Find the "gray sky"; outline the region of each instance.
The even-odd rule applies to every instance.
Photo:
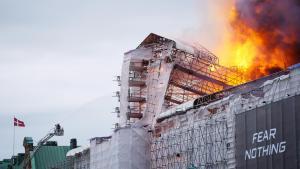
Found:
[[[92,0],[86,1],[75,0],[0,0],[0,132],[1,136],[0,153],[0,159],[12,156],[13,116],[25,121],[26,128],[16,128],[16,152],[23,152],[22,142],[24,136],[32,136],[35,143],[46,134],[55,123],[60,122],[65,129],[65,136],[60,138],[54,138],[60,145],[65,144],[69,145],[69,139],[75,137],[80,145],[88,145],[88,139],[92,137],[109,135],[114,124],[117,120],[114,114],[109,113],[118,105],[116,98],[112,97],[114,91],[118,90],[116,83],[112,81],[115,76],[120,74],[123,53],[136,47],[148,34],[152,32],[166,36],[187,40],[197,40],[208,48],[214,48],[219,36],[218,29],[209,0],[179,0],[154,0],[150,1],[130,0],[125,1],[109,0],[105,1],[99,0]]]

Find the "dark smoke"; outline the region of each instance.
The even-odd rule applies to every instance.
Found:
[[[283,51],[284,55],[281,59],[286,67],[296,63],[300,62],[300,0],[235,0],[235,7],[237,14],[237,18],[231,23],[234,28],[242,24],[254,30],[262,37],[263,41],[263,45],[259,47],[260,51],[264,56],[264,60],[267,62],[273,59],[280,59],[278,58],[273,58],[271,54],[276,50]],[[271,73],[279,70],[281,68],[275,67],[270,67],[263,71]]]
[[[274,67],[268,68],[265,70],[269,73],[267,74],[272,74],[278,72],[282,70],[280,67],[276,67],[272,66]]]

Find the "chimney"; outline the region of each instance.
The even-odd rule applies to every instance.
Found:
[[[28,152],[33,151],[33,139],[30,137],[24,137],[23,144],[23,145],[25,149],[25,153],[30,153]]]
[[[70,141],[70,149],[78,148],[77,147],[77,139],[76,138],[72,138]]]

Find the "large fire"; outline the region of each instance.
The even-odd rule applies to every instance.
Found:
[[[231,28],[231,32],[227,35],[221,52],[219,52],[221,64],[224,64],[228,66],[235,66],[244,71],[248,79],[255,79],[265,75],[279,71],[287,67],[300,61],[300,0],[235,0],[234,5],[230,13],[229,20]]]

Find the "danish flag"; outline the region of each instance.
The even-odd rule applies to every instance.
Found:
[[[19,120],[18,119],[14,117],[14,126],[23,127],[25,127],[25,123],[23,121]]]

